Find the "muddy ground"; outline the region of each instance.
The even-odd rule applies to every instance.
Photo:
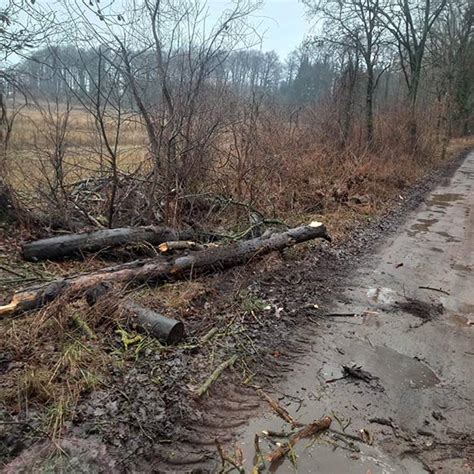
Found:
[[[391,221],[391,232],[373,246],[371,255],[365,254],[333,288],[333,296],[326,300],[326,316],[318,318],[318,328],[312,331],[310,351],[298,363],[285,382],[276,385],[275,392],[287,410],[306,423],[325,415],[334,416],[333,428],[357,437],[363,429],[365,444],[329,433],[310,448],[296,447],[297,467],[300,472],[431,472],[468,473],[474,470],[474,383],[473,379],[474,335],[474,275],[474,153],[470,153],[451,179],[447,175],[407,218]],[[246,460],[253,451],[253,435],[264,430],[282,431],[289,428],[276,417],[266,415],[253,420],[239,438]],[[293,472],[293,467],[287,460],[278,472]],[[361,368],[364,372],[347,373],[342,366]]]
[[[77,472],[218,472],[220,464],[214,441],[217,436],[228,450],[235,440],[244,452],[246,468],[252,466],[254,433],[269,429],[289,431],[287,426],[272,414],[255,389],[261,386],[304,423],[328,415],[332,416],[334,429],[356,437],[363,428],[371,445],[333,433],[319,439],[309,449],[307,441],[298,446],[296,465],[300,472],[422,472],[436,469],[445,472],[470,472],[474,458],[472,450],[472,312],[473,204],[474,154],[470,155],[431,175],[407,194],[397,198],[388,214],[355,230],[350,239],[336,246],[316,243],[304,250],[294,250],[227,273],[199,280],[200,290],[190,296],[182,317],[189,327],[187,343],[171,350],[149,346],[138,357],[128,356],[107,368],[105,380],[73,408],[74,416],[61,430],[61,440],[46,441],[38,405],[3,407],[0,455],[7,462],[6,472],[26,471],[49,455],[48,468]],[[193,398],[194,389],[206,379],[218,362],[237,354],[238,360],[200,400]],[[359,365],[373,377],[369,382],[344,375],[341,365]],[[2,353],[2,375],[16,369],[8,353]],[[217,337],[201,343],[212,327],[218,327]],[[296,469],[286,460],[279,473]],[[62,447],[51,458],[50,444]],[[111,353],[117,350],[118,341],[111,342]],[[265,452],[273,446],[261,441]]]

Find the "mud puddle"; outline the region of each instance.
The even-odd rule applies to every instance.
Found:
[[[395,350],[385,346],[380,346],[372,347],[368,344],[354,343],[344,349],[344,359],[354,366],[359,366],[380,380],[382,389],[390,387],[396,390],[426,388],[437,384],[440,380],[430,368],[420,361],[400,353]],[[338,366],[332,363],[328,363],[322,370],[322,374],[329,380],[343,376],[340,365]],[[355,383],[341,378],[341,383]]]
[[[285,409],[301,422],[309,423],[329,413],[321,410],[321,405],[336,406],[331,400],[333,397],[340,398],[340,393],[347,394],[353,390],[357,392],[379,392],[383,398],[386,389],[392,393],[396,392],[401,396],[407,389],[420,390],[438,384],[440,380],[430,368],[422,362],[384,346],[372,347],[359,340],[339,347],[338,357],[324,362],[319,369],[308,362],[294,373],[290,383],[281,388],[274,396]],[[332,427],[336,432],[349,434],[349,439],[331,431],[321,435],[314,440],[303,440],[294,447],[293,462],[287,458],[282,464],[272,465],[269,472],[336,473],[367,473],[424,472],[423,464],[413,457],[398,460],[386,454],[379,448],[357,440],[359,429],[364,428],[368,434],[372,432],[368,416],[362,421],[352,421],[341,408],[329,414],[333,417]],[[251,469],[255,451],[254,444],[255,434],[259,435],[262,452],[268,453],[276,448],[276,442],[285,442],[280,439],[264,436],[268,432],[280,433],[289,431],[289,425],[271,414],[251,421],[240,441],[246,462],[245,467]],[[379,382],[374,386],[359,380],[345,378],[340,366],[345,363],[360,366]]]
[[[413,224],[408,232],[408,235],[413,236],[421,232],[429,232],[431,227],[433,225],[439,221],[439,219],[426,219],[420,218],[417,223]]]
[[[395,470],[392,466],[395,461],[375,447],[352,441],[352,446],[341,442],[341,438],[328,432],[312,440],[304,440],[296,445],[293,452],[293,462],[287,459],[277,464],[269,466],[267,462],[268,472],[276,472],[280,474],[293,473],[342,473],[365,474],[369,472],[375,473],[418,472],[427,472],[420,469],[423,465],[413,458],[406,460],[406,469],[402,469],[403,464],[398,464],[401,469]],[[267,453],[275,449],[275,441],[265,437],[264,433],[270,431],[277,431],[285,428],[282,424],[269,419],[249,423],[249,433],[253,431],[261,436],[260,443],[262,452]],[[254,438],[250,435],[241,439],[241,445],[244,455],[244,467],[248,472],[252,472],[254,451]],[[416,466],[418,470],[409,470]]]
[[[466,316],[459,314],[454,314],[449,317],[449,320],[457,326],[462,327],[469,327],[474,328],[474,318],[469,318]]]
[[[425,202],[429,207],[432,206],[440,207],[445,209],[451,207],[455,203],[463,199],[464,195],[459,193],[445,193],[441,194],[433,194],[430,199]]]

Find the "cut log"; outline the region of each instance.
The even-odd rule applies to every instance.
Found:
[[[164,242],[192,238],[192,233],[188,232],[180,232],[166,227],[154,226],[148,226],[146,227],[139,227],[108,229],[84,233],[65,235],[48,238],[35,241],[25,244],[22,249],[23,258],[30,261],[47,260],[45,259],[56,260],[66,257],[86,253],[95,252],[128,244],[147,243],[153,245],[158,245]]]
[[[204,250],[205,248],[204,246],[193,241],[181,241],[172,241],[161,243],[158,248],[160,252],[165,253],[172,251],[189,250]]]
[[[157,338],[161,342],[168,344],[173,344],[182,340],[184,336],[184,326],[182,322],[166,317],[156,312],[128,300],[121,303],[119,307],[134,315],[142,328]]]
[[[105,303],[104,309],[112,308],[133,316],[133,319],[136,319],[139,326],[150,334],[154,336],[161,342],[168,344],[173,344],[182,340],[185,334],[184,325],[182,322],[166,317],[154,311],[140,305],[128,299],[105,298],[112,289],[111,285],[105,283],[101,283],[95,287],[87,290],[84,295],[89,306],[93,306],[99,303]],[[108,306],[111,302],[112,306]]]
[[[10,304],[0,307],[0,316],[14,315],[26,311],[39,308],[59,296],[64,295],[71,299],[76,299],[82,297],[86,291],[104,283],[128,284],[137,283],[163,283],[167,281],[192,277],[197,274],[207,273],[242,264],[261,257],[270,252],[284,249],[299,243],[318,238],[330,240],[324,225],[316,222],[309,225],[299,227],[280,233],[273,234],[266,238],[258,238],[234,243],[230,245],[210,248],[166,261],[162,257],[140,260],[66,278],[57,280],[47,284],[20,291],[15,294]]]

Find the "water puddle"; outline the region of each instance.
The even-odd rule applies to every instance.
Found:
[[[440,380],[429,367],[419,360],[400,353],[386,346],[372,346],[358,339],[345,346],[343,351],[339,352],[340,356],[330,358],[324,362],[319,359],[315,360],[304,368],[295,372],[289,385],[283,388],[280,397],[274,396],[291,413],[304,423],[320,418],[329,411],[325,404],[327,380],[338,379],[343,375],[341,365],[358,365],[371,374],[378,385],[395,399],[399,399],[410,390],[422,389],[438,384]],[[416,459],[394,460],[375,447],[356,443],[361,452],[352,452],[334,441],[328,433],[313,441],[307,440],[297,444],[294,449],[296,467],[287,459],[272,472],[284,473],[305,472],[348,472],[367,473],[424,472],[415,470],[419,467]],[[265,416],[255,418],[244,431],[240,444],[246,460],[246,465],[251,471],[254,452],[254,435],[270,431],[277,432],[288,431],[288,425],[269,411]],[[374,388],[357,379],[343,378],[329,385],[335,389],[330,395],[330,407],[346,397],[348,391],[374,390]],[[269,441],[261,436],[260,447],[265,454],[276,448],[275,440]],[[316,376],[316,366],[320,366]],[[338,428],[335,421],[334,428]]]
[[[449,317],[449,320],[452,322],[457,326],[464,327],[473,327],[474,329],[474,320],[469,318],[466,316],[458,314],[454,314]]]
[[[271,466],[268,472],[277,472],[281,474],[300,472],[301,473],[359,473],[364,474],[368,472],[379,473],[394,473],[398,471],[393,467],[396,462],[383,453],[378,448],[357,443],[360,452],[352,452],[339,441],[335,442],[329,434],[325,434],[318,437],[313,441],[309,440],[303,440],[296,444],[293,450],[294,465],[286,457],[281,463]],[[254,435],[267,431],[284,431],[288,428],[278,420],[271,418],[265,418],[250,423],[240,446],[244,455],[244,467],[248,469],[247,473],[252,472],[254,452]],[[260,448],[265,454],[276,448],[275,440],[271,441],[264,437],[260,437]],[[280,442],[285,441],[280,438]]]
[[[465,303],[460,306],[459,311],[460,312],[465,315],[469,317],[474,318],[474,304],[469,304]]]
[[[429,472],[422,462],[414,456],[412,455],[407,455],[402,458],[401,462],[407,473],[425,473]]]
[[[454,270],[464,272],[468,272],[468,273],[472,271],[472,266],[468,265],[460,264],[454,264],[452,267]]]
[[[410,236],[414,236],[421,232],[421,233],[425,233],[430,231],[431,226],[439,221],[438,219],[434,218],[432,219],[419,219],[418,222],[412,225],[407,233]]]
[[[455,202],[461,200],[464,196],[463,194],[455,193],[447,193],[443,194],[433,194],[431,198],[425,202],[429,206],[435,206],[443,208],[447,208],[451,206]]]
[[[446,239],[446,243],[460,242],[462,241],[449,234],[446,232],[442,231],[440,232],[435,232],[436,234],[441,236],[445,238]]]
[[[419,360],[400,353],[386,346],[377,346],[373,348],[365,344],[355,343],[351,348],[351,354],[344,354],[350,359],[350,363],[356,364],[369,372],[373,375],[380,378],[383,387],[389,387],[401,391],[408,389],[422,389],[433,386],[439,383],[439,379],[433,371],[425,364]],[[328,361],[323,367],[322,374],[329,379],[336,378],[342,376],[342,371],[340,367]]]
[[[440,380],[432,370],[425,364],[418,360],[400,353],[394,350],[384,346],[378,346],[373,350],[372,357],[366,361],[366,365],[369,369],[373,367],[373,371],[384,372],[379,374],[382,381],[388,384],[402,388],[423,389],[438,384]]]

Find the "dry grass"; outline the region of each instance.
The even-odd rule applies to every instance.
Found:
[[[111,341],[98,339],[84,327],[105,331],[107,324],[93,311],[89,311],[81,303],[66,305],[64,301],[57,301],[38,313],[30,317],[3,321],[1,326],[2,334],[2,352],[15,362],[2,378],[2,390],[0,400],[0,405],[9,406],[9,412],[13,414],[30,410],[39,410],[43,428],[53,438],[58,438],[62,433],[65,421],[69,420],[76,404],[80,397],[98,387],[105,379],[111,360],[109,345]]]
[[[15,120],[10,140],[7,161],[7,171],[10,182],[16,190],[33,199],[37,197],[37,189],[46,187],[53,174],[54,165],[51,160],[58,142],[57,127],[66,114],[64,106],[48,109],[46,105],[37,107],[31,106],[21,109]],[[83,109],[77,107],[72,109],[68,117],[66,133],[61,147],[64,165],[64,183],[69,184],[110,171],[110,157],[99,137],[93,117]],[[146,134],[140,123],[131,116],[123,119],[117,153],[118,162],[123,171],[130,172],[143,165],[146,160]],[[113,120],[109,120],[109,133],[112,144],[116,125]]]
[[[63,299],[55,301],[34,315],[17,319],[8,319],[0,322],[0,329],[2,336],[2,354],[14,363],[2,377],[2,389],[0,397],[0,407],[8,407],[8,413],[12,416],[34,410],[40,414],[40,428],[54,439],[59,439],[63,433],[66,421],[70,421],[79,400],[95,389],[107,387],[111,367],[124,368],[134,364],[145,352],[166,350],[156,339],[137,330],[133,320],[110,303],[121,296],[114,294],[101,304],[89,309],[83,300],[71,303]],[[200,282],[181,282],[156,288],[144,288],[133,291],[133,297],[136,301],[170,316],[186,320],[197,316],[190,312],[190,304],[202,302],[211,290]],[[160,372],[157,366],[155,377]]]
[[[334,213],[346,217],[352,214],[371,215],[380,211],[392,197],[402,192],[429,170],[437,166],[442,158],[441,147],[443,140],[430,125],[436,121],[430,116],[420,126],[420,140],[415,151],[411,148],[403,112],[393,111],[377,117],[376,127],[377,139],[369,150],[360,139],[364,132],[360,123],[355,122],[351,140],[342,147],[333,117],[322,109],[303,111],[298,127],[287,120],[287,111],[275,106],[260,111],[257,120],[247,123],[244,104],[242,119],[237,125],[232,123],[213,139],[212,146],[207,152],[204,168],[196,169],[190,166],[186,188],[178,188],[178,193],[168,202],[173,223],[178,225],[186,219],[196,221],[205,227],[228,227],[240,223],[231,230],[237,232],[248,227],[248,210],[232,205],[214,212],[212,196],[224,196],[237,202],[246,203],[268,217],[283,219],[296,224],[303,216],[322,215],[329,221]],[[40,111],[32,108],[24,109],[18,116],[13,132],[7,166],[9,181],[27,206],[45,215],[57,215],[57,220],[65,219],[66,214],[78,211],[68,208],[64,194],[54,187],[54,128],[64,112],[60,107],[55,111]],[[152,185],[146,176],[152,166],[146,151],[146,133],[135,117],[129,116],[123,124],[118,147],[118,163],[124,179],[119,189],[116,226],[130,224],[146,205]],[[64,141],[62,175],[67,194],[76,189],[70,185],[88,177],[111,177],[111,164],[98,135],[93,119],[84,110],[76,108],[71,111]],[[99,192],[89,192],[81,206],[99,222],[105,223],[111,190],[110,186],[103,186]],[[160,214],[149,210],[144,222],[149,223]],[[124,177],[131,171],[135,172],[133,184]],[[114,122],[110,119],[110,132],[114,131]]]

